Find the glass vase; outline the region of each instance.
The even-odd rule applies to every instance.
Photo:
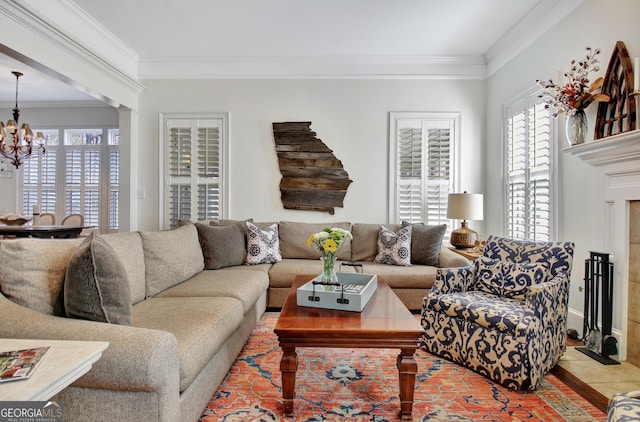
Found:
[[[566,121],[566,132],[567,140],[571,146],[582,144],[585,142],[588,125],[587,118],[585,112],[581,109],[577,109],[574,114],[568,114]]]
[[[337,275],[335,269],[336,255],[326,255],[321,257],[321,261],[323,266],[323,269],[320,280],[322,283],[326,283],[339,284]]]

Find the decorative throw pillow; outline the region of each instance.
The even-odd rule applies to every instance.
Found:
[[[278,224],[273,224],[265,230],[262,230],[252,223],[247,221],[247,248],[246,265],[255,265],[265,263],[275,263],[282,260],[279,247]]]
[[[436,225],[412,224],[404,221],[402,223],[403,227],[412,226],[411,241],[411,263],[414,264],[434,266],[438,266],[443,237],[446,231],[447,224]]]
[[[154,231],[139,231],[143,245],[147,297],[151,297],[190,278],[204,269],[204,261],[202,249],[199,242],[198,233],[194,224],[188,224],[172,230]]]
[[[518,263],[496,260],[485,257],[480,257],[474,262],[475,268],[475,277],[473,289],[484,292],[518,300],[525,300],[525,296],[530,286],[541,283],[547,280],[549,269],[547,263]]]
[[[65,316],[63,288],[66,270],[69,260],[81,242],[79,239],[38,239],[24,238],[12,240],[4,240],[0,242],[0,288],[5,296],[14,302],[47,315]]]
[[[378,240],[378,252],[373,262],[390,265],[405,266],[411,266],[411,242],[412,226],[408,225],[395,232],[383,226],[380,226]]]
[[[91,233],[78,247],[68,263],[64,286],[64,300],[67,317],[124,325],[131,325],[132,310],[129,280],[124,266],[114,250],[107,242],[95,233]]]
[[[225,226],[213,226],[200,223],[196,223],[198,234],[204,257],[204,268],[212,270],[231,266],[235,266],[244,264],[246,257],[246,246],[245,236],[239,226],[236,224]]]

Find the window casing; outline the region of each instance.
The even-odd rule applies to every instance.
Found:
[[[176,228],[180,219],[198,220],[219,219],[226,216],[227,174],[226,169],[228,142],[228,113],[198,116],[165,114],[161,114],[161,151],[160,155],[162,172],[161,190],[160,229]]]
[[[548,241],[556,238],[556,189],[555,176],[557,136],[553,116],[538,96],[539,91],[532,91],[505,107],[504,127],[505,149],[505,186],[504,191],[506,216],[506,236],[516,239],[538,241]]]
[[[390,113],[390,202],[389,209],[390,221],[396,223],[403,221],[414,223],[420,222],[431,225],[447,223],[449,229],[452,226],[446,215],[448,194],[454,191],[457,178],[456,153],[459,142],[459,123],[460,117],[458,113]]]
[[[24,215],[31,215],[34,204],[40,204],[41,213],[54,213],[59,224],[66,215],[77,213],[84,215],[84,225],[96,227],[100,233],[118,232],[119,150],[119,128],[85,129],[62,129],[37,129],[46,135],[46,154],[26,160],[22,168],[22,182],[20,188],[21,208]]]

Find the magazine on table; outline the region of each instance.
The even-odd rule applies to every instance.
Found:
[[[5,382],[26,379],[30,377],[48,353],[51,347],[47,346],[45,347],[40,347],[0,352],[0,382]]]

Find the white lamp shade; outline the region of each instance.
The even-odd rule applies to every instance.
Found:
[[[465,220],[483,220],[483,194],[471,194],[464,192],[466,193],[453,193],[448,195],[447,218]]]

